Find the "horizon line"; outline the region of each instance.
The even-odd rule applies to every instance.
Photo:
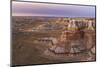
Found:
[[[40,16],[28,15],[11,15],[14,16],[27,16],[38,17],[70,17],[75,18],[76,17],[77,19],[77,16]],[[80,15],[79,18],[95,18],[97,17],[92,17],[86,16],[82,17],[84,16],[81,17]]]

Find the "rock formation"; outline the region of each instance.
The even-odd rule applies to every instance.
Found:
[[[69,20],[68,24],[65,25],[64,30],[63,32],[62,30],[62,33],[60,37],[58,39],[58,43],[57,43],[48,49],[51,51],[57,54],[61,54],[64,53],[62,54],[71,53],[79,53],[83,51],[85,51],[90,48],[91,48],[93,40],[91,39],[94,39],[89,37],[92,37],[91,33],[89,34],[86,33],[88,32],[84,30],[89,30],[89,31],[93,30],[94,32],[95,28],[94,26],[95,26],[93,22],[90,20],[88,22],[75,20]],[[94,53],[93,50],[92,52]],[[87,39],[85,39],[86,37]],[[87,40],[87,42],[85,41]]]

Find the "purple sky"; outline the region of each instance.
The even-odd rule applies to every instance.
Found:
[[[12,15],[15,16],[50,16],[65,17],[95,17],[95,7],[93,6],[83,6],[71,5],[67,5],[53,4],[39,3],[25,2],[12,2]]]

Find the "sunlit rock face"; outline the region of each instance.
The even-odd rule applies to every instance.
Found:
[[[69,53],[79,53],[83,51],[87,51],[91,49],[91,50],[94,54],[95,52],[96,51],[92,51],[96,49],[92,46],[95,45],[95,21],[89,20],[80,21],[76,20],[69,20],[69,23],[68,21],[64,28],[64,32],[63,30],[59,38],[58,39],[58,43],[54,45],[51,47],[50,46],[50,51],[54,52],[55,53],[59,54],[66,53],[64,54]]]

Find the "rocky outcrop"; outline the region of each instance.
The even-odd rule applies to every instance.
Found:
[[[91,31],[94,31],[95,34],[95,22],[92,20],[87,20],[83,21],[82,19],[82,21],[76,20],[69,20],[69,22],[67,22],[67,23],[63,29],[65,30],[63,31],[62,32],[62,33],[60,37],[58,39],[58,43],[51,47],[50,46],[50,50],[54,52],[55,53],[59,54],[64,53],[79,53],[85,51],[89,50],[88,49],[92,50],[94,49],[90,49],[92,45],[94,45],[92,43],[94,42],[92,37],[96,37],[90,34],[93,33]],[[88,31],[90,31],[90,32],[89,34]]]
[[[68,24],[68,30],[95,30],[95,22],[91,20],[85,21],[72,20],[70,20],[70,22]]]

